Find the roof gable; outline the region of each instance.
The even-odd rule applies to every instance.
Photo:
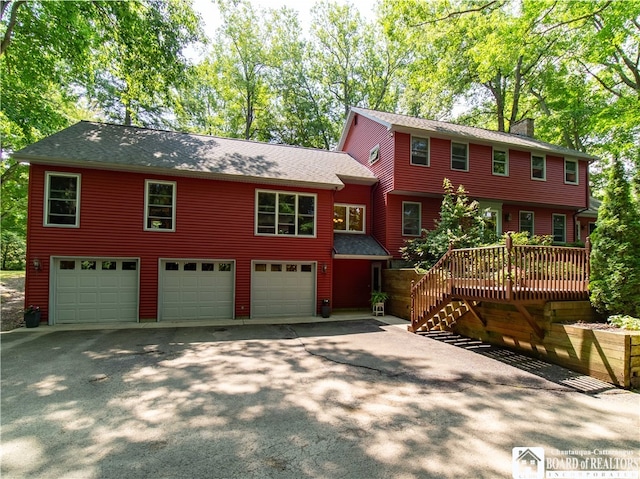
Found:
[[[241,140],[109,124],[82,121],[29,146],[13,154],[16,159],[46,164],[77,166],[132,171],[153,171],[163,174],[194,175],[236,181],[297,185],[329,189],[342,188],[345,182],[373,184],[378,180],[370,171],[346,153]]]
[[[532,138],[514,134],[455,124],[419,118],[410,116],[352,107],[347,120],[337,148],[339,151],[343,148],[347,137],[347,133],[355,114],[359,114],[383,125],[390,131],[401,131],[414,134],[422,132],[429,136],[439,136],[458,139],[468,142],[503,145],[516,149],[559,155],[588,160],[594,160],[598,158],[575,150],[551,144]]]

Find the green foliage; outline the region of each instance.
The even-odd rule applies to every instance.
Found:
[[[640,318],[636,318],[626,315],[614,315],[609,317],[607,321],[614,326],[618,327],[622,329],[629,330],[640,331]]]
[[[477,201],[468,200],[466,189],[461,184],[456,191],[450,181],[446,177],[443,181],[444,195],[440,211],[440,219],[436,221],[436,227],[432,230],[423,230],[422,237],[406,241],[404,246],[400,249],[403,259],[413,264],[418,268],[429,268],[439,260],[450,247],[459,248],[475,247],[492,243],[496,238],[495,231],[488,226],[487,219],[484,212],[480,210]]]
[[[522,232],[509,232],[505,233],[500,237],[499,244],[506,244],[506,238],[510,235],[512,239],[512,245],[528,245],[551,246],[553,243],[553,235],[535,235],[531,237],[529,231],[524,231]]]
[[[388,300],[389,296],[387,293],[379,291],[375,291],[371,293],[370,303],[373,306],[378,303],[383,303]]]
[[[25,237],[11,231],[3,230],[0,237],[0,260],[1,262],[0,269],[5,270],[24,270],[25,266],[26,242]]]
[[[609,169],[596,229],[591,236],[592,245],[590,289],[592,302],[599,312],[609,314],[623,314],[639,317],[640,311],[640,204],[632,198],[629,183],[626,179],[622,162],[616,159]]]

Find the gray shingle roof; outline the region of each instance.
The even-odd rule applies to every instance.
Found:
[[[391,258],[389,252],[385,249],[372,237],[368,235],[356,234],[334,233],[334,258],[376,258],[380,259],[387,258]]]
[[[356,183],[373,184],[378,181],[374,174],[346,153],[192,134],[82,121],[23,149],[13,155],[16,159],[44,164],[77,166],[130,171],[153,171],[163,174],[195,175],[237,181],[306,186],[327,189],[343,188],[343,180]]]
[[[338,145],[338,150],[343,149],[347,130],[353,118],[356,113],[386,126],[389,131],[423,132],[430,136],[440,136],[474,142],[502,145],[506,145],[518,149],[531,150],[540,152],[589,160],[595,160],[597,157],[567,148],[551,144],[528,137],[501,132],[444,122],[429,120],[410,116],[352,107],[343,134]]]

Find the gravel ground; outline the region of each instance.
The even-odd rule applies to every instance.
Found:
[[[0,331],[9,331],[23,326],[24,322],[22,313],[24,306],[24,275],[3,279],[0,283],[1,304],[0,325]]]

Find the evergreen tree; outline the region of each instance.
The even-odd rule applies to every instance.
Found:
[[[616,158],[609,169],[602,203],[598,215],[597,227],[591,236],[593,248],[591,256],[591,276],[590,281],[591,301],[598,311],[604,314],[624,314],[640,318],[640,221],[637,203],[632,197],[630,185],[625,176],[624,166],[620,160]]]

